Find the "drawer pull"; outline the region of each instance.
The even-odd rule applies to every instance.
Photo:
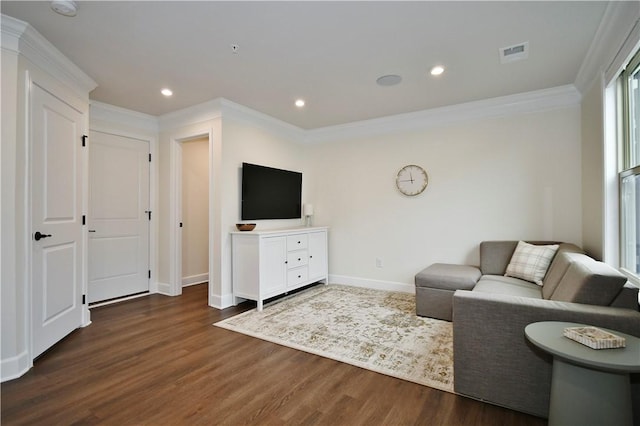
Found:
[[[296,242],[299,244],[301,244],[301,241]]]
[[[298,258],[298,261],[301,261],[301,258]]]
[[[301,275],[298,275],[298,278],[301,278]]]

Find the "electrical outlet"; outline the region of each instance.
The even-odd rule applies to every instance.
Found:
[[[376,267],[379,268],[383,268],[383,262],[381,258],[377,258],[375,259]]]

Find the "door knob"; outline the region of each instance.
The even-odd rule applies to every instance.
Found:
[[[53,236],[50,234],[43,234],[38,231],[36,231],[34,235],[34,239],[37,241],[41,240],[39,239],[47,238]]]

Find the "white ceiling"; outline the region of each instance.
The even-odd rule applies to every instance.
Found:
[[[570,84],[574,82],[606,8],[606,2],[587,1],[521,2],[450,2],[423,1],[399,2],[310,2],[128,1],[79,1],[77,17],[62,17],[51,10],[48,1],[1,2],[1,13],[26,21],[100,85],[89,95],[91,99],[156,116],[221,97],[246,106],[305,129],[310,129]],[[500,65],[499,48],[529,41],[529,59]],[[376,78],[388,74],[399,74],[404,79],[398,86],[378,87]],[[446,67],[445,73],[437,79],[429,75],[429,69],[438,63]],[[164,98],[159,90],[167,85],[175,92],[172,98]],[[302,110],[293,106],[296,98],[304,98],[307,104]],[[232,53],[231,44],[240,46],[237,54]]]

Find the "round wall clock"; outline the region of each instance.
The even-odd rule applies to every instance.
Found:
[[[414,196],[423,192],[428,184],[428,176],[426,172],[422,167],[415,165],[406,165],[397,172],[396,183],[397,187],[402,194],[409,196]]]

